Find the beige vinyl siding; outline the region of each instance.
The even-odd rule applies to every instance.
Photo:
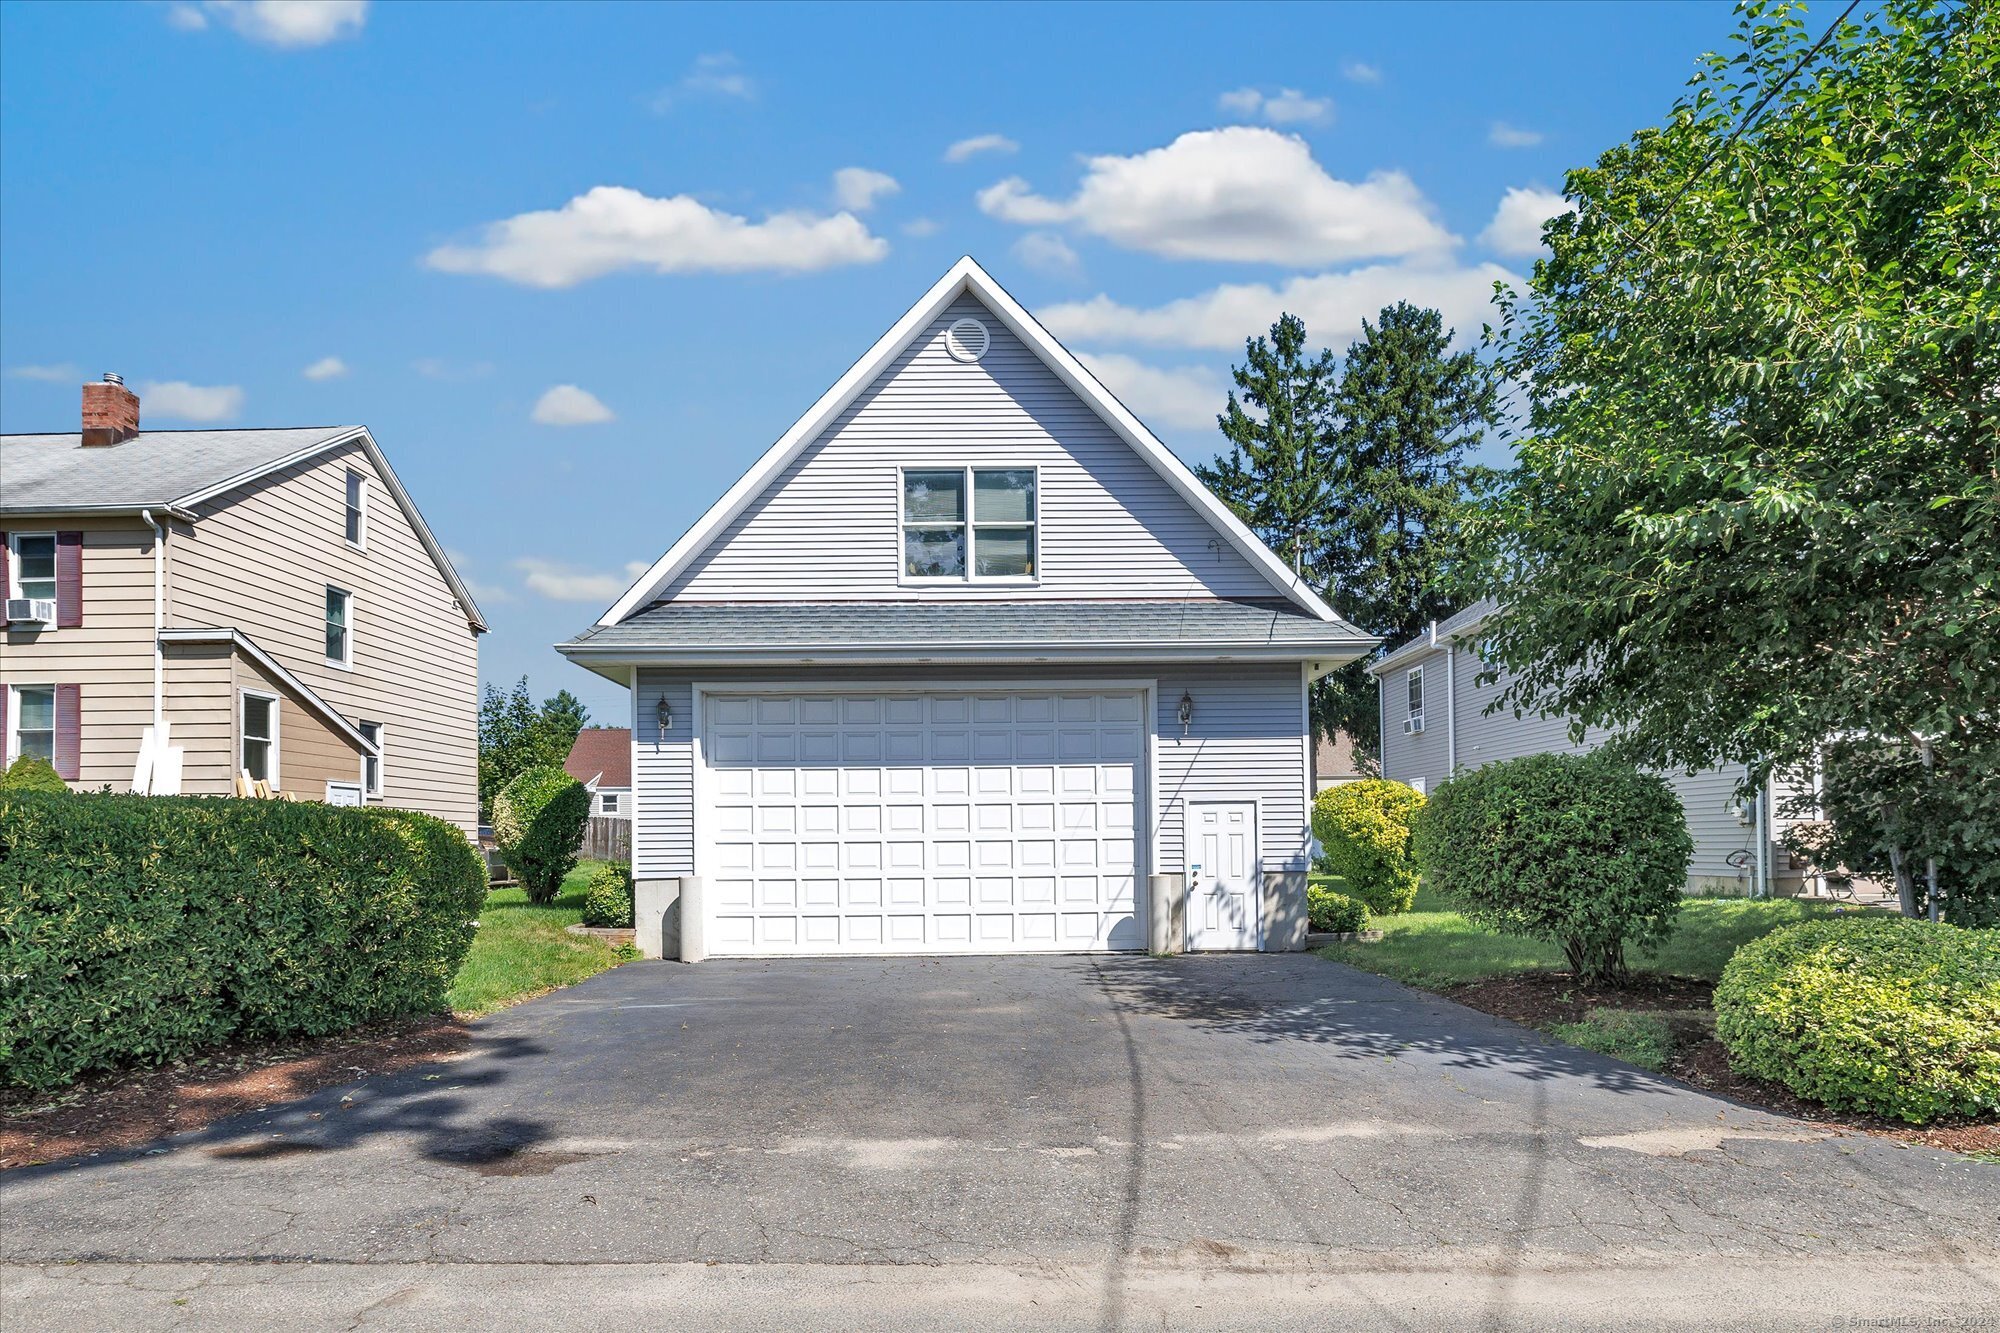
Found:
[[[273,788],[306,800],[325,800],[327,782],[357,783],[360,779],[361,753],[328,726],[323,718],[303,705],[298,697],[261,669],[258,664],[237,653],[233,686],[238,695],[247,690],[279,696],[279,766]],[[232,708],[236,739],[237,764],[240,768],[241,709]]]
[[[914,673],[868,667],[816,668],[808,678],[812,684],[903,682],[949,690],[955,683],[976,682],[1032,688],[1070,688],[1067,680],[1156,681],[1156,779],[1157,817],[1143,859],[1148,872],[1182,872],[1185,803],[1205,799],[1255,800],[1259,808],[1259,842],[1267,871],[1304,868],[1309,839],[1303,681],[1299,663],[1270,666],[1091,665],[1061,676],[1033,667],[940,668]],[[694,864],[693,706],[693,684],[723,685],[736,681],[771,682],[775,674],[766,669],[640,670],[636,704],[634,875],[644,878],[693,874]],[[1176,714],[1183,691],[1196,701],[1188,738],[1182,739]],[[656,705],[664,692],[673,710],[673,729],[661,734]]]
[[[151,531],[135,521],[57,517],[9,516],[0,520],[0,529],[9,532],[79,531],[84,535],[81,553],[83,623],[80,627],[0,630],[0,684],[78,684],[82,689],[78,787],[89,791],[107,784],[128,790],[141,733],[152,721],[153,560]]]
[[[202,505],[195,525],[178,525],[169,543],[173,624],[238,628],[347,719],[382,722],[390,748],[380,803],[428,811],[470,830],[476,825],[476,640],[462,607],[358,443],[252,482]],[[324,656],[324,595],[329,583],[351,592],[352,669],[329,665]],[[368,478],[365,546],[358,551],[344,540],[345,475],[351,467]],[[356,779],[358,759],[337,780]]]
[[[182,793],[189,795],[234,795],[233,779],[238,767],[236,699],[237,677],[234,648],[227,644],[171,644],[166,651],[166,714],[171,744],[182,751]],[[132,754],[127,756],[124,783],[129,784],[136,745],[135,737]],[[89,707],[86,699],[86,728]]]
[[[984,306],[968,295],[946,310],[718,536],[662,596],[685,601],[917,598],[1092,598],[1273,597],[1283,595]],[[1037,586],[910,586],[901,581],[900,468],[967,465],[1039,467]],[[959,363],[944,348],[944,331],[955,319],[979,317],[991,332],[991,348],[977,364]]]

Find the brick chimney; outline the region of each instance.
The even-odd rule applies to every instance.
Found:
[[[115,445],[131,438],[139,432],[140,398],[125,387],[121,376],[107,371],[100,382],[85,384],[82,388],[82,444],[86,447]]]

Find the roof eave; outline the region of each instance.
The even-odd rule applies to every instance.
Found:
[[[193,511],[179,505],[177,501],[161,500],[157,501],[107,505],[0,505],[0,517],[11,520],[44,516],[52,518],[135,517],[148,510],[192,523],[196,516]]]
[[[1066,644],[1026,645],[906,643],[643,647],[627,645],[594,645],[587,641],[558,644],[556,650],[573,662],[591,669],[642,666],[708,667],[715,666],[806,666],[842,663],[861,665],[932,665],[1049,664],[1147,661],[1170,662],[1309,662],[1337,667],[1365,655],[1377,641],[1366,638],[1305,644],[1206,641],[1184,644],[1098,642],[1084,645]]]

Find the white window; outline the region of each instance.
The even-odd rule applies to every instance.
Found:
[[[10,598],[53,599],[57,598],[56,561],[56,539],[54,533],[19,533],[11,535],[10,586],[6,593]]]
[[[352,627],[351,623],[352,595],[345,590],[329,585],[325,588],[325,656],[329,664],[344,667],[352,666]]]
[[[9,735],[5,738],[6,758],[9,763],[25,755],[37,756],[54,764],[56,693],[54,686],[17,686],[12,688],[11,706],[8,711]]]
[[[1424,723],[1423,676],[1421,667],[1411,668],[1406,677],[1406,715],[1405,732],[1422,731]]]
[[[621,794],[608,792],[599,794],[600,808],[600,813],[605,816],[616,816],[620,813],[621,805]]]
[[[1033,581],[1037,570],[1037,472],[1033,467],[1013,468],[904,469],[901,494],[904,576],[918,581]]]
[[[344,516],[346,541],[357,548],[363,546],[365,538],[366,480],[362,473],[349,468],[345,474],[345,511]]]
[[[362,769],[362,789],[366,796],[378,796],[382,795],[383,765],[382,749],[384,734],[384,727],[379,722],[361,721],[356,724],[359,732],[376,747],[376,754],[363,758]]]
[[[240,769],[251,779],[265,781],[275,789],[279,786],[279,701],[276,695],[246,690],[241,693],[241,712],[240,721],[241,743]]]

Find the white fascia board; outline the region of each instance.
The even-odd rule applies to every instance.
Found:
[[[288,455],[262,462],[231,476],[176,498],[173,504],[190,509],[215,497],[272,473],[305,461],[366,435],[365,427],[339,428],[333,433]]]
[[[1396,647],[1367,668],[1368,673],[1379,677],[1384,672],[1441,647],[1458,642],[1478,630],[1497,607],[1490,602],[1477,604],[1431,627],[1414,638]]]
[[[821,645],[787,648],[757,645],[736,648],[590,648],[587,644],[557,648],[570,661],[614,679],[611,668],[645,666],[807,665],[845,663],[876,665],[1013,664],[1061,664],[1095,662],[1311,662],[1332,668],[1363,656],[1372,643],[1360,640],[1348,645],[1191,644],[1182,647],[1109,642],[1069,647],[1026,647],[990,644],[881,643],[862,645]]]
[[[980,299],[1179,494],[1199,512],[1282,593],[1321,621],[1338,621],[1336,614],[1298,578],[1162,443],[1073,356],[968,255],[958,262],[813,405],[596,623],[612,627],[652,601],[701,551],[900,354],[913,336],[966,291]]]
[[[226,627],[165,629],[157,635],[162,644],[191,643],[218,643],[231,645],[245,655],[331,725],[340,735],[364,755],[379,756],[378,748],[335,709],[240,630]]]

